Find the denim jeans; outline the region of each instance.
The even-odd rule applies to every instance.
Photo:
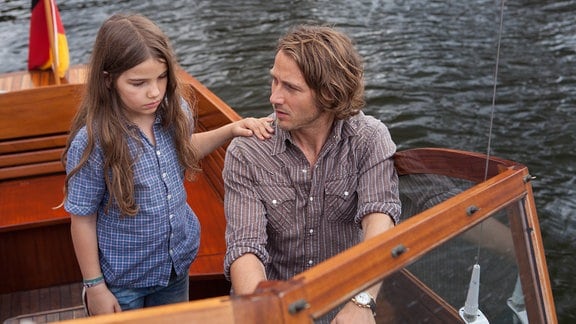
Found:
[[[163,305],[174,303],[185,302],[189,301],[189,281],[188,272],[179,277],[174,274],[173,272],[167,287],[157,286],[141,288],[133,288],[109,287],[110,291],[114,294],[117,299],[120,306],[123,311],[134,309]]]

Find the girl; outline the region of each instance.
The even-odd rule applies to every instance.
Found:
[[[212,131],[193,134],[193,103],[184,102],[175,72],[178,67],[175,56],[165,34],[151,21],[141,15],[114,15],[105,21],[99,31],[94,45],[85,94],[78,112],[73,121],[70,135],[63,158],[67,173],[64,206],[71,215],[71,232],[76,255],[84,280],[84,289],[88,314],[100,314],[177,302],[188,301],[188,270],[197,253],[200,239],[200,225],[196,216],[187,203],[183,181],[199,169],[199,160],[234,136],[256,136],[262,140],[271,136],[270,118],[247,118]]]

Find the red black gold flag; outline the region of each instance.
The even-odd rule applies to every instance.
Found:
[[[52,68],[59,77],[63,78],[69,66],[69,52],[67,40],[58,9],[54,0],[32,0],[31,7],[30,34],[29,43],[28,70],[41,69],[47,69]]]

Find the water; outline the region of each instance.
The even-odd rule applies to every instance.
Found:
[[[380,0],[236,1],[206,0],[201,1],[167,0],[144,1],[60,0],[58,4],[66,30],[73,64],[86,63],[97,28],[106,17],[115,12],[130,11],[143,13],[158,23],[170,37],[183,67],[244,116],[262,116],[270,111],[268,82],[276,39],[294,24],[314,22],[335,25],[352,36],[365,60],[368,105],[365,112],[376,116],[387,124],[400,149],[419,147],[443,147],[486,152],[492,99],[500,2],[492,0],[460,1],[430,0]],[[491,154],[526,164],[536,179],[533,183],[558,315],[561,323],[576,322],[576,304],[574,297],[576,258],[576,199],[575,163],[576,115],[576,1],[556,0],[508,0],[505,9]],[[0,73],[26,69],[30,0],[4,0],[0,5]]]

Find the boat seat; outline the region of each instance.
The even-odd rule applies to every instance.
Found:
[[[9,92],[0,95],[0,252],[3,262],[0,262],[0,271],[5,279],[0,282],[0,293],[31,289],[82,280],[76,263],[69,232],[69,215],[61,208],[56,208],[61,202],[63,198],[64,171],[60,159],[65,146],[69,127],[79,102],[83,84],[65,84],[34,89]]]
[[[63,171],[60,159],[66,140],[71,121],[78,105],[83,85],[75,84],[56,85],[35,89],[25,90],[6,93],[0,96],[0,180],[4,180],[55,173]]]

